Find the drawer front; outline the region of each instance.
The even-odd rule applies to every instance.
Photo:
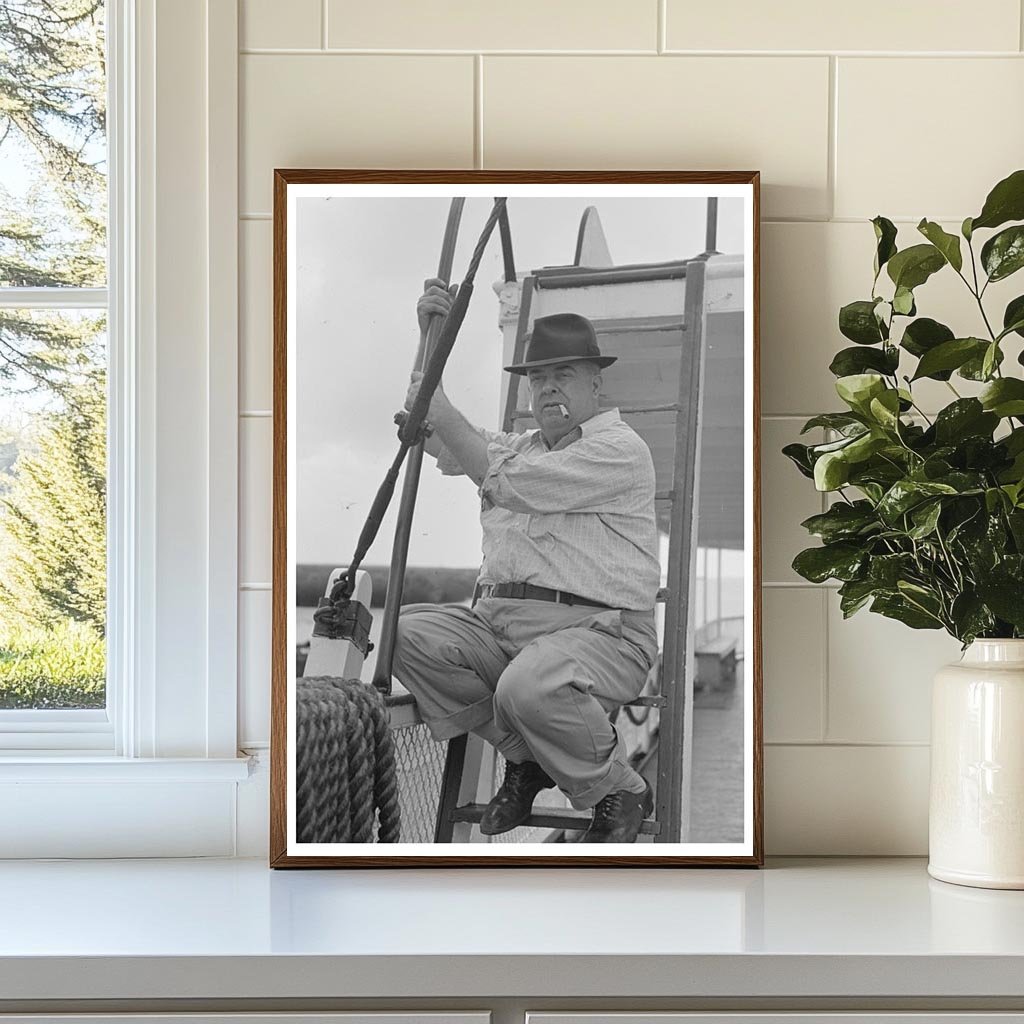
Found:
[[[144,1014],[75,1014],[7,1015],[0,1013],[0,1024],[490,1024],[491,1016],[489,1012],[380,1012],[361,1011],[332,1013],[259,1013],[229,1014],[206,1012],[196,1013]]]
[[[779,1013],[708,1013],[652,1012],[640,1013],[618,1012],[597,1013],[547,1012],[531,1012],[527,1014],[527,1024],[1024,1024],[1024,1014],[992,1012],[985,1013],[932,1011],[927,1013],[848,1012],[820,1013],[783,1012]]]

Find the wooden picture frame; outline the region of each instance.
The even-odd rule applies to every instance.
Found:
[[[759,172],[594,172],[278,169],[274,189],[273,581],[270,866],[278,867],[762,865],[763,851],[759,371]],[[421,500],[429,551],[454,550],[441,568],[421,569],[406,555],[417,488],[441,486],[416,445],[401,468],[410,476],[396,528],[387,521],[360,573],[344,578],[375,488],[400,444],[394,423],[414,361],[424,369],[445,340],[437,317],[415,347],[415,304],[423,280],[451,266],[444,280],[458,282],[484,221],[492,228],[470,309],[488,308],[495,276],[499,324],[491,345],[457,340],[447,372],[472,383],[452,386],[453,401],[483,401],[473,389],[499,393],[502,413],[483,425],[521,434],[528,425],[521,376],[502,372],[502,365],[523,361],[536,317],[571,311],[590,318],[602,350],[620,356],[619,376],[601,375],[601,411],[614,404],[652,452],[662,583],[658,593],[659,651],[639,699],[607,709],[620,750],[654,789],[655,804],[634,844],[587,842],[587,812],[559,807],[560,788],[503,842],[480,834],[482,808],[496,788],[503,761],[476,733],[438,740],[410,693],[378,699],[360,649],[369,619],[385,634],[375,670],[379,686],[390,684],[393,627],[404,599],[466,606],[481,596],[463,550],[478,501],[464,489]],[[303,654],[299,620],[309,629],[313,596],[337,598],[317,618],[316,632],[340,632],[341,639],[314,636]],[[694,748],[733,749],[732,761],[711,771]],[[397,308],[411,325],[405,366],[391,340],[406,330]],[[359,678],[361,684],[313,683],[311,677]],[[383,612],[367,613],[391,582]],[[377,570],[391,549],[396,572]],[[517,228],[527,259],[516,265]],[[735,251],[718,252],[716,243],[727,236]],[[614,262],[617,243],[630,253]]]

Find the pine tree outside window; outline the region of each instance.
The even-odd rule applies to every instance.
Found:
[[[105,0],[5,0],[0,6],[0,727],[16,733],[20,722],[28,735],[41,723],[94,733],[94,742],[78,740],[75,746],[105,746],[109,732],[106,677],[107,507],[107,96]]]

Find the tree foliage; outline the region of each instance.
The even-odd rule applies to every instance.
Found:
[[[0,645],[7,670],[12,657],[18,661],[19,702],[38,700],[51,707],[57,699],[46,689],[68,674],[53,653],[72,635],[96,640],[88,649],[101,652],[105,627],[106,495],[105,360],[102,317],[0,307],[0,399],[6,394],[13,416],[28,416],[33,422],[14,437],[3,436],[0,490]],[[0,288],[78,288],[106,284],[106,79],[103,0],[4,0],[0,5],[0,194]],[[102,657],[97,670],[94,657],[86,674],[102,700]],[[9,646],[12,633],[36,638],[19,654]],[[0,673],[0,691],[13,682]]]
[[[69,619],[87,623],[102,636],[105,630],[106,549],[105,528],[106,475],[105,471],[106,423],[103,378],[98,376],[80,388],[68,410],[49,416],[30,453],[23,451],[15,465],[13,480],[0,500],[0,560],[5,568],[0,583],[0,603],[8,621],[52,626]]]
[[[0,185],[0,287],[82,287],[105,283],[106,194],[105,151],[106,111],[103,0],[5,0],[0,6],[0,141],[9,167],[20,166],[33,183],[22,195]],[[39,319],[20,311],[6,310],[0,320],[0,385],[20,390],[49,391],[66,398],[94,357],[81,335],[41,329]]]
[[[1009,301],[996,329],[982,300],[989,283],[1009,277],[1024,267],[1024,225],[1007,222],[1024,220],[1024,171],[1017,171],[993,187],[979,216],[964,221],[960,237],[925,219],[917,227],[927,241],[899,250],[896,227],[883,216],[873,219],[876,240],[872,298],[849,303],[839,311],[839,331],[854,344],[832,360],[836,390],[846,409],[813,417],[803,429],[825,428],[832,436],[819,445],[791,444],[783,450],[803,475],[836,498],[827,511],[801,524],[824,543],[798,553],[792,567],[813,583],[836,579],[845,618],[865,607],[917,629],[944,629],[966,645],[977,638],[1024,637],[1024,378],[1007,369],[1006,348],[1024,333],[1024,295]],[[981,322],[980,338],[917,314],[915,290],[948,266],[976,300]],[[955,397],[931,419],[920,409],[914,386],[925,379],[941,382]],[[978,260],[972,243],[978,229],[1000,230],[985,242]],[[962,396],[952,381],[954,375],[977,386],[977,396]],[[883,269],[891,281],[889,298],[877,293]]]

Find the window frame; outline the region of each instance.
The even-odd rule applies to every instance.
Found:
[[[107,315],[107,367],[108,391],[107,470],[108,493],[107,536],[107,576],[108,598],[105,703],[104,709],[0,709],[0,756],[9,751],[114,753],[117,747],[113,710],[118,706],[120,671],[112,671],[112,656],[122,639],[118,616],[111,617],[112,559],[120,572],[120,535],[115,535],[110,512],[132,481],[116,478],[110,469],[115,437],[123,434],[123,423],[113,424],[112,392],[118,387],[126,326],[114,317],[111,281],[128,263],[124,256],[130,225],[123,202],[124,185],[134,173],[134,161],[126,160],[129,150],[124,137],[133,111],[123,100],[131,95],[132,53],[126,34],[126,15],[131,15],[132,0],[105,0],[106,61],[108,222],[107,227],[107,284],[103,287],[0,287],[0,308],[38,310],[104,310]]]
[[[238,201],[237,168],[238,12],[235,0],[196,0],[182,5],[153,0],[107,0],[109,221],[108,240],[108,689],[106,723],[82,711],[29,711],[18,730],[0,725],[0,811],[9,825],[10,842],[0,837],[0,856],[99,856],[162,855],[188,831],[194,848],[208,855],[233,853],[236,788],[250,771],[237,749],[238,465]],[[90,822],[87,845],[82,834],[55,828],[55,822]],[[31,716],[65,715],[58,729],[47,730]],[[16,791],[25,780],[35,783],[32,802]]]

